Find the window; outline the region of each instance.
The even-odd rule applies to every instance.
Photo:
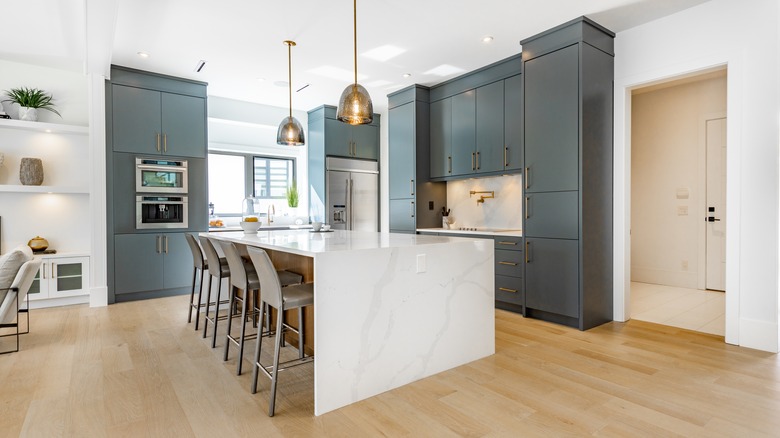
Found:
[[[250,154],[212,152],[208,154],[209,203],[213,203],[215,214],[221,216],[241,216],[243,199],[249,194],[259,198],[272,200],[286,198],[286,189],[295,182],[295,158],[257,156]]]

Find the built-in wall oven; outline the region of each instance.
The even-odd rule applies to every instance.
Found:
[[[181,228],[188,228],[188,201],[187,196],[143,195],[138,195],[136,198],[136,229],[158,229]]]
[[[152,158],[137,157],[135,161],[136,163],[136,192],[140,193],[181,194],[186,194],[188,191],[188,177],[187,170],[188,166],[186,160],[167,160]]]

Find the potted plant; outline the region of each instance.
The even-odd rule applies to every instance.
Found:
[[[22,87],[20,88],[14,88],[4,91],[9,98],[2,101],[5,102],[11,102],[19,105],[19,120],[38,121],[37,109],[43,109],[54,113],[61,117],[60,113],[54,108],[53,96],[38,88],[32,88]]]
[[[286,196],[289,207],[294,208],[298,206],[299,195],[298,193],[297,186],[294,182],[293,185],[289,186],[286,191]]]

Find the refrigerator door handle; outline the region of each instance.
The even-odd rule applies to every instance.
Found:
[[[350,201],[349,204],[349,229],[352,230],[354,229],[354,207],[353,203],[354,195],[354,182],[350,177],[349,184]]]

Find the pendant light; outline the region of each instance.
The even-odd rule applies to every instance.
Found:
[[[289,116],[283,119],[279,126],[277,136],[277,144],[292,146],[300,146],[305,144],[304,131],[301,124],[292,114],[292,95],[291,72],[291,47],[297,44],[293,41],[288,40],[283,43],[288,46],[288,77],[289,99]]]
[[[345,88],[341,95],[338,106],[337,113],[338,120],[352,125],[369,124],[373,121],[373,105],[370,97],[366,89],[361,85],[357,83],[357,29],[356,0],[353,1],[354,59],[354,74],[355,82]]]

